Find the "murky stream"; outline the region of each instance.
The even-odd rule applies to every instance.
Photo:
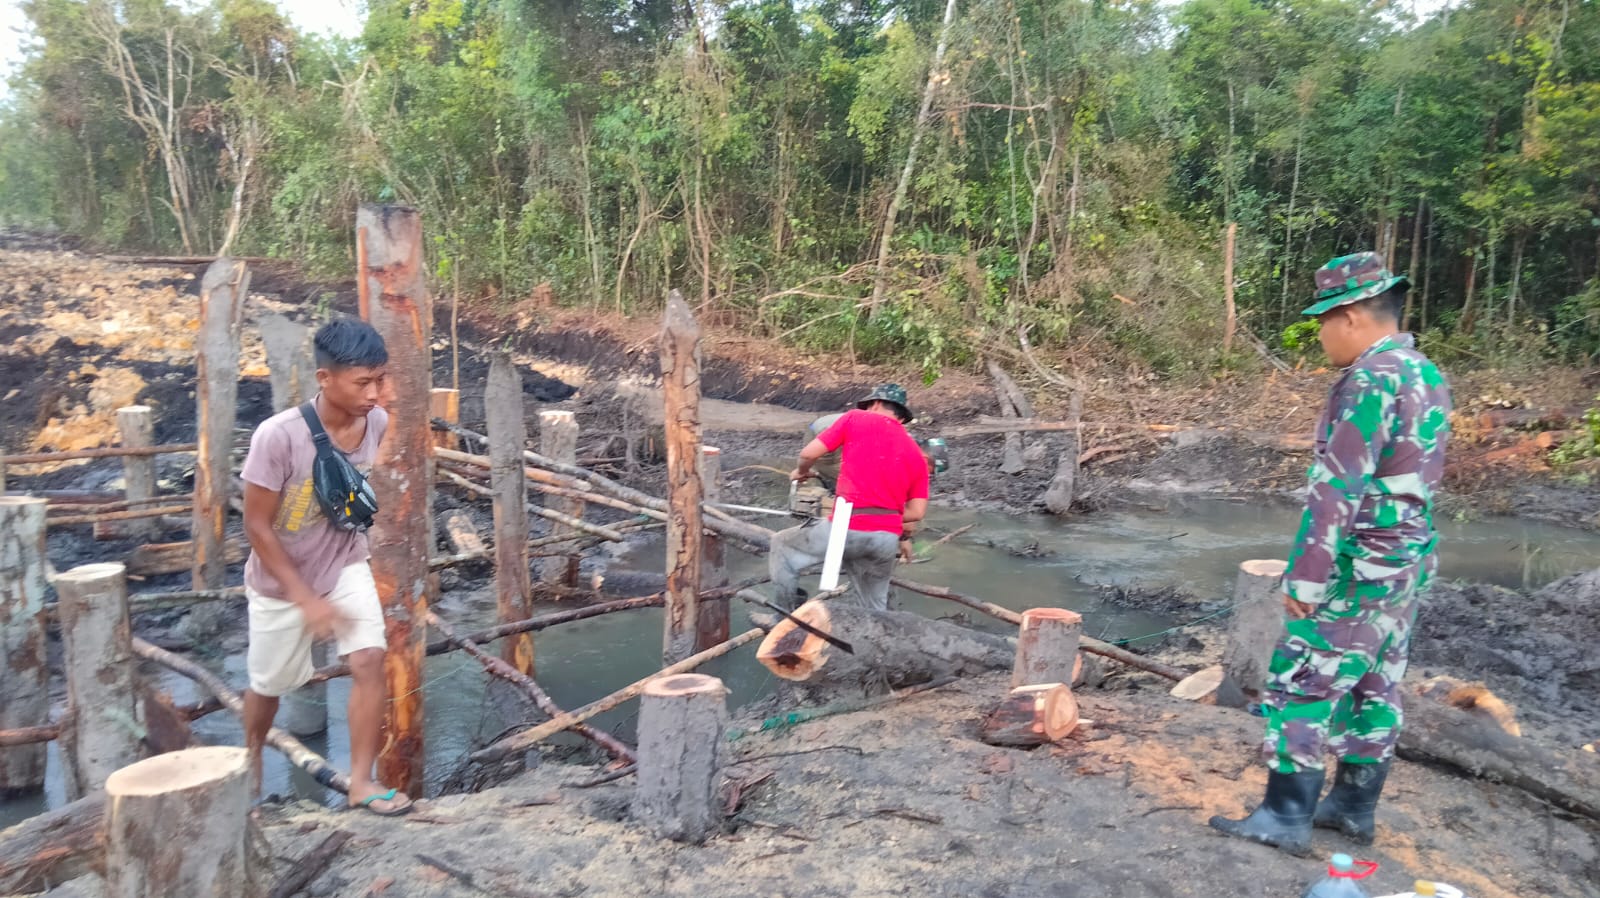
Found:
[[[1108,604],[1097,585],[1156,587],[1170,584],[1197,597],[1196,617],[1207,603],[1229,593],[1239,560],[1282,557],[1297,523],[1297,509],[1276,502],[1170,498],[1143,509],[1105,512],[1066,521],[1040,516],[934,508],[928,522],[930,539],[971,523],[974,529],[933,551],[930,560],[910,567],[907,577],[950,587],[1014,609],[1049,604],[1072,608],[1085,614],[1086,633],[1110,640],[1135,640],[1185,622]],[[577,707],[660,668],[661,610],[644,608],[563,625],[536,636],[539,681],[563,707]],[[1442,576],[1514,587],[1534,586],[1595,565],[1600,557],[1600,535],[1520,520],[1443,523]],[[426,671],[427,766],[431,783],[459,764],[471,747],[495,736],[506,724],[486,694],[487,678],[471,658],[455,653],[428,659]],[[728,682],[734,707],[771,689],[774,679],[743,649],[704,668]],[[464,629],[493,621],[492,590],[446,593],[437,610]],[[348,766],[348,746],[341,718],[349,681],[335,681],[328,690],[334,724],[327,734],[304,740],[340,767]],[[269,751],[265,790],[328,800],[325,792]],[[60,777],[53,774],[44,795],[0,804],[0,827],[64,802]],[[660,571],[663,551],[658,539],[631,547],[611,565],[610,571]],[[203,741],[238,744],[242,737],[234,716],[218,712],[196,723],[195,732]],[[962,610],[958,605],[901,591],[897,599],[903,609],[938,617]],[[181,677],[163,673],[161,681],[179,703],[201,699],[198,687]],[[631,737],[635,702],[593,721]],[[729,552],[734,578],[764,572],[764,560]],[[242,654],[221,660],[225,679],[238,685],[244,681]],[[735,629],[744,622],[747,607],[735,602]],[[999,623],[974,615],[976,624],[1004,629]],[[765,518],[763,526],[785,527],[784,518]],[[59,757],[51,745],[50,768],[59,771]]]

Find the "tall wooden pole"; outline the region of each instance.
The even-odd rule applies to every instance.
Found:
[[[433,481],[429,411],[431,381],[432,304],[423,281],[421,220],[417,211],[406,206],[363,204],[357,213],[359,280],[369,321],[385,339],[389,355],[388,376],[391,397],[385,402],[390,421],[370,479],[381,509],[370,535],[371,561],[385,616],[387,639],[385,675],[389,699],[384,743],[377,763],[381,781],[419,795],[423,784],[424,740],[422,670],[426,638],[426,589],[432,544],[429,486]]]
[[[708,602],[698,607],[696,652],[704,650],[727,640],[730,635],[729,602]],[[700,590],[711,590],[726,586],[729,581],[726,565],[726,549],[722,536],[708,530],[704,534]],[[721,502],[721,452],[719,448],[702,446],[701,450],[700,469],[704,504]]]
[[[664,663],[671,664],[693,655],[698,632],[698,591],[701,572],[702,490],[700,471],[700,329],[681,293],[674,288],[668,295],[660,346],[665,414],[664,418],[669,499],[666,546],[666,604],[663,651]]]
[[[48,725],[50,703],[45,624],[46,563],[45,544],[47,500],[31,498],[0,498],[0,697],[0,731]],[[38,791],[44,786],[46,767],[46,746],[42,743],[0,748],[0,798]]]
[[[271,314],[259,316],[258,327],[267,359],[273,410],[279,412],[311,399],[317,392],[313,338],[312,330],[281,315]]]
[[[568,411],[550,410],[540,412],[540,453],[558,463],[576,465],[579,428],[574,413]],[[580,557],[576,554],[566,555],[552,555],[541,559],[541,582],[568,587],[577,585]],[[563,497],[546,497],[546,507],[579,519],[583,515],[584,503],[580,500]],[[572,532],[573,528],[561,523],[551,523],[550,536],[561,536]]]
[[[144,502],[154,497],[156,490],[155,457],[151,455],[129,455],[122,458],[125,498],[131,504]],[[145,448],[154,444],[152,412],[148,406],[137,405],[120,408],[116,412],[121,445],[130,448]],[[123,535],[147,540],[153,538],[159,529],[154,519],[140,519],[112,524],[108,527],[113,535]]]
[[[532,617],[528,538],[527,490],[523,458],[526,436],[522,379],[508,353],[494,352],[492,356],[484,396],[491,463],[491,484],[493,491],[495,581],[499,624]],[[535,674],[533,635],[524,633],[503,641],[501,648],[502,658],[523,675]]]
[[[69,711],[68,722],[62,727],[62,752],[67,761],[67,795],[73,801],[102,787],[110,774],[139,759],[142,726],[123,564],[106,563],[82,565],[59,575],[54,582],[58,596],[57,612],[63,637]]]
[[[194,554],[192,581],[194,589],[215,589],[223,587],[226,571],[224,540],[231,476],[230,454],[235,423],[242,317],[250,276],[245,262],[225,257],[214,261],[202,279],[197,369],[197,451],[192,529]]]
[[[1226,233],[1224,267],[1224,291],[1226,320],[1223,338],[1223,355],[1230,353],[1237,325],[1237,318],[1234,294],[1234,264],[1237,224],[1229,222]]]
[[[459,390],[452,388],[433,388],[430,393],[430,417],[441,419],[452,424],[460,425],[460,417]],[[433,431],[434,446],[455,450],[461,448],[459,437],[447,429],[440,428]]]

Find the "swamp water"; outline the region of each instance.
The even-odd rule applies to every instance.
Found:
[[[1284,558],[1298,520],[1297,508],[1268,500],[1234,501],[1174,497],[1155,499],[1145,508],[1102,512],[1064,521],[1048,517],[934,507],[920,550],[945,533],[972,523],[973,529],[932,551],[929,560],[901,570],[911,579],[944,586],[1014,609],[1055,604],[1083,612],[1087,635],[1133,643],[1219,609],[1230,594],[1238,562],[1250,558]],[[660,669],[661,609],[639,609],[563,624],[536,635],[538,681],[563,708],[573,709]],[[1442,577],[1523,588],[1593,567],[1600,556],[1600,534],[1517,520],[1494,520],[1466,523],[1443,522]],[[458,652],[430,658],[425,669],[427,764],[430,787],[457,767],[471,749],[496,736],[505,727],[480,665]],[[724,679],[731,691],[730,709],[770,692],[776,679],[753,661],[748,647],[704,666],[701,671]],[[1196,598],[1194,614],[1172,618],[1115,605],[1104,585],[1139,591],[1173,587]],[[463,633],[494,621],[493,589],[486,580],[480,589],[447,592],[435,607]],[[349,764],[343,712],[349,686],[347,678],[328,684],[331,725],[327,733],[302,740],[342,769]],[[265,758],[264,792],[340,802],[269,749]],[[54,743],[50,749],[51,778],[43,795],[0,803],[0,828],[65,802]],[[935,617],[965,612],[969,623],[1003,633],[1008,627],[953,603],[897,590],[899,608]],[[661,572],[662,544],[659,535],[629,547],[608,564],[608,571]],[[193,731],[203,743],[242,744],[242,735],[235,717],[223,711],[197,721]],[[162,669],[158,683],[180,703],[203,699],[201,687]],[[630,738],[638,703],[631,702],[591,722]],[[207,662],[237,688],[245,681],[243,654],[237,653]],[[764,573],[766,561],[729,550],[730,576],[735,579]],[[735,600],[732,611],[734,633],[745,629],[749,606]],[[787,527],[788,518],[758,518],[763,527]],[[578,737],[562,735],[553,744],[574,744]]]

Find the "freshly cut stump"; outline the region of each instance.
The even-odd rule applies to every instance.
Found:
[[[63,638],[69,714],[61,735],[68,798],[77,799],[97,790],[115,771],[138,760],[141,754],[139,731],[143,728],[136,662],[133,652],[124,567],[120,563],[83,564],[57,576],[54,583],[58,597],[58,614]]]
[[[1078,724],[1078,705],[1070,688],[1060,682],[1016,687],[987,716],[981,724],[980,735],[984,742],[995,745],[1028,747],[1056,741],[1071,733]]]
[[[1022,612],[1011,684],[1013,688],[1026,685],[1060,683],[1069,684],[1076,680],[1079,643],[1082,629],[1082,616],[1075,612],[1056,608],[1033,608]]]
[[[632,816],[660,837],[692,843],[702,842],[721,822],[716,793],[720,751],[726,725],[725,686],[719,678],[698,674],[679,674],[647,683],[642,694],[639,733],[637,785],[632,804]]]
[[[1251,560],[1240,563],[1234,597],[1235,604],[1229,617],[1227,642],[1223,654],[1222,665],[1227,678],[1218,693],[1219,703],[1227,704],[1240,700],[1257,698],[1265,685],[1272,652],[1285,627],[1280,582],[1287,566],[1282,560]]]
[[[106,781],[106,895],[110,898],[256,898],[266,893],[247,839],[249,803],[247,751],[243,748],[210,746],[159,755],[114,772]]]

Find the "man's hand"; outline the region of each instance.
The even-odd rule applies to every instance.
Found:
[[[1301,620],[1309,617],[1316,612],[1316,606],[1311,604],[1299,602],[1285,593],[1282,597],[1284,611],[1291,620]]]
[[[907,536],[902,536],[898,544],[899,552],[898,556],[900,561],[909,564],[914,561],[914,545],[911,537]]]
[[[808,469],[797,467],[790,472],[789,478],[791,481],[802,482],[818,475]]]
[[[306,628],[315,639],[323,640],[331,638],[344,630],[349,623],[348,619],[325,598],[308,593],[293,600],[302,612]]]

